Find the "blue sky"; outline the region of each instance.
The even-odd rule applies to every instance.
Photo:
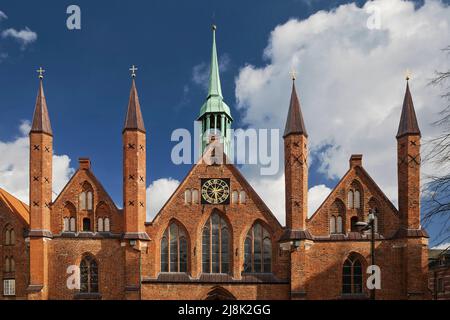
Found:
[[[274,59],[264,54],[273,30],[291,19],[304,20],[322,10],[328,11],[350,1],[293,0],[289,1],[108,1],[40,1],[2,0],[0,11],[7,15],[7,19],[0,19],[0,31],[10,28],[23,29],[27,27],[37,34],[37,39],[24,46],[11,37],[0,38],[0,53],[7,54],[0,59],[0,141],[12,141],[20,135],[19,126],[22,120],[31,120],[38,84],[36,69],[42,65],[45,70],[45,89],[54,135],[55,153],[71,158],[70,166],[76,169],[78,157],[90,156],[94,172],[117,203],[122,201],[122,151],[121,132],[125,115],[130,86],[129,66],[133,64],[138,66],[137,84],[148,138],[147,173],[148,184],[157,179],[170,177],[180,181],[191,167],[187,165],[176,166],[171,163],[170,153],[174,143],[169,140],[174,128],[191,128],[205,97],[205,86],[196,82],[195,70],[203,70],[210,58],[211,36],[211,23],[216,23],[219,55],[225,65],[221,73],[222,87],[226,102],[230,105],[235,120],[234,127],[251,126],[248,109],[237,101],[236,83],[241,77],[243,68],[248,65],[262,69],[274,63]],[[325,174],[320,162],[316,161],[311,164],[309,185],[313,186],[323,184],[331,189],[338,181],[335,174]],[[81,7],[81,30],[70,31],[66,27],[66,9],[71,3]],[[290,92],[289,84],[281,87],[283,98],[276,107],[284,119]],[[300,78],[300,96],[306,90],[305,79]],[[403,92],[396,92],[400,104]],[[365,1],[356,1],[357,6],[361,7]],[[418,2],[415,8],[420,8],[422,3]],[[312,124],[306,119],[307,128]]]

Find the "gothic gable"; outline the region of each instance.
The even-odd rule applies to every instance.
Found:
[[[113,233],[122,233],[122,214],[104,188],[94,175],[90,169],[79,168],[75,173],[52,204],[51,207],[51,230],[53,234],[59,234],[65,231],[76,233],[80,231],[89,231],[93,232],[102,231],[109,231]],[[107,226],[105,230],[104,220],[107,220]],[[76,220],[71,223],[71,219]]]
[[[326,237],[345,238],[350,232],[358,232],[354,225],[358,221],[368,221],[368,214],[370,209],[377,209],[377,213],[378,225],[377,230],[380,235],[386,238],[392,237],[399,227],[399,218],[398,211],[392,203],[361,165],[351,165],[351,167],[317,210],[307,221],[307,227],[313,236],[320,237]]]

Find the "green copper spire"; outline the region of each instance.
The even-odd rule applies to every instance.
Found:
[[[215,35],[216,26],[214,25],[212,26],[213,34],[213,39],[212,52],[211,61],[210,76],[209,83],[208,98],[211,96],[219,96],[223,98],[221,88],[219,69],[217,54]]]
[[[224,102],[221,88],[218,59],[215,35],[216,27],[214,24],[212,28],[213,36],[212,51],[208,92],[206,99],[200,110],[200,113],[198,119],[202,123],[201,146],[201,153],[202,155],[211,138],[211,134],[220,139],[224,144],[224,150],[227,155],[230,156],[231,141],[229,134],[227,131],[231,129],[232,118],[229,106]]]

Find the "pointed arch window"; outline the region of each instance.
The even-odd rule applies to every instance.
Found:
[[[330,234],[332,234],[336,233],[336,218],[335,216],[331,216],[330,219]]]
[[[72,232],[76,232],[76,221],[75,217],[71,217],[70,220],[70,231]]]
[[[190,204],[192,200],[192,193],[190,189],[186,189],[185,192],[185,204]]]
[[[92,191],[88,191],[87,194],[87,200],[86,198],[87,206],[87,210],[93,210],[93,195]]]
[[[343,220],[342,216],[338,216],[336,220],[336,233],[343,233]]]
[[[232,192],[232,202],[233,204],[237,204],[238,202],[239,195],[238,190],[237,192],[236,190]]]
[[[80,292],[85,293],[98,293],[98,265],[96,261],[92,256],[88,255],[81,261],[80,266]]]
[[[194,204],[198,204],[199,202],[199,191],[197,189],[193,189],[192,192],[192,203]]]
[[[269,232],[259,223],[256,223],[249,231],[246,237],[244,244],[244,272],[257,273],[271,273],[272,249],[272,244]]]
[[[361,207],[361,203],[360,192],[359,190],[355,190],[354,193],[354,207],[355,209],[359,209]]]
[[[344,263],[343,267],[342,280],[342,290],[343,294],[362,294],[362,284],[363,280],[362,273],[362,264],[359,258],[350,256]]]
[[[5,228],[4,237],[4,244],[7,245],[15,245],[16,238],[14,228],[10,225]]]
[[[81,192],[79,196],[79,202],[80,210],[86,210],[86,192]]]
[[[161,272],[187,272],[188,250],[186,232],[176,223],[171,223],[164,233],[163,237],[161,240]]]
[[[68,217],[64,217],[63,220],[63,231],[65,232],[70,230],[70,222]]]
[[[6,272],[10,272],[10,262],[9,257],[6,257],[4,263],[4,271]]]
[[[354,194],[352,190],[351,189],[348,193],[348,208],[351,209],[354,207]]]
[[[105,219],[104,217],[104,231],[106,232],[110,232],[110,220],[107,216]]]
[[[98,232],[103,232],[104,230],[104,223],[103,218],[99,217],[101,218],[98,218],[98,222],[97,227]]]
[[[228,273],[230,270],[230,252],[231,254],[229,228],[226,222],[217,213],[213,213],[204,225],[202,233],[202,267],[203,273]]]
[[[241,190],[239,193],[239,203],[241,204],[245,204],[246,202],[246,195],[245,191]]]

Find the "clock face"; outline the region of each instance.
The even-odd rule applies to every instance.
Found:
[[[210,179],[201,179],[201,191],[202,195],[201,202],[203,204],[229,204],[230,186],[230,179],[225,178],[221,179],[217,178]]]

